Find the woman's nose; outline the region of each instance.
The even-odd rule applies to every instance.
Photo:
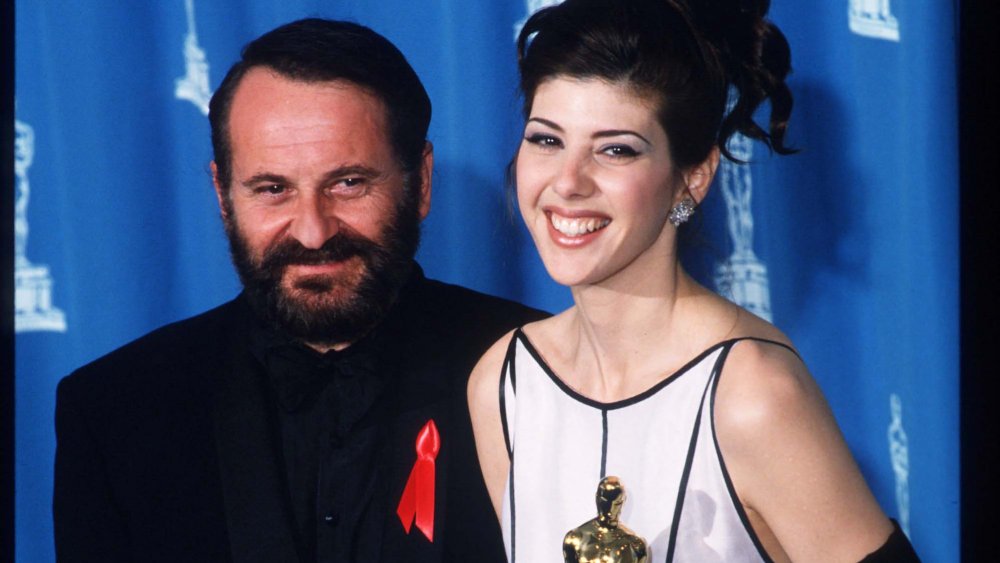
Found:
[[[591,176],[591,160],[589,154],[579,154],[575,155],[567,153],[560,163],[558,171],[552,183],[553,190],[564,198],[568,199],[590,196],[594,191],[595,185]]]

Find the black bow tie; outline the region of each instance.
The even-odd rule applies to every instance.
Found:
[[[337,404],[344,409],[370,404],[381,387],[381,380],[375,356],[370,350],[348,348],[343,351],[333,351],[321,354],[298,344],[284,344],[270,347],[264,353],[264,361],[281,408],[287,412],[294,412],[314,403],[328,386],[332,386]]]

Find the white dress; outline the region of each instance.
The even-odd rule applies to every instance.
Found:
[[[585,397],[569,388],[547,365],[520,329],[511,338],[500,381],[500,412],[510,463],[502,512],[502,524],[508,560],[514,563],[562,562],[562,541],[566,532],[596,516],[595,494],[599,480],[608,474],[620,477],[628,496],[621,514],[621,522],[646,540],[650,547],[649,562],[718,562],[771,561],[754,533],[735,493],[716,439],[713,413],[715,393],[726,356],[739,339],[715,344],[668,378],[638,396],[612,403],[601,403]]]

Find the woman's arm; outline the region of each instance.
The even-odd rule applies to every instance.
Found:
[[[471,373],[468,386],[468,400],[480,467],[494,508],[500,519],[502,502],[509,465],[499,409],[499,386],[501,371],[511,337],[512,331],[492,345],[479,361]]]
[[[715,416],[719,444],[736,491],[762,541],[776,560],[811,561],[858,561],[884,544],[893,529],[865,482],[818,387],[798,357],[783,347],[755,341],[744,341],[734,346],[723,370],[716,399]]]

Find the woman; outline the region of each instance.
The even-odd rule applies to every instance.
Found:
[[[792,99],[784,80],[789,70],[789,48],[779,30],[764,18],[769,1],[569,0],[536,13],[523,27],[518,45],[526,124],[515,164],[519,208],[550,276],[571,289],[575,305],[561,314],[514,331],[486,352],[470,378],[469,400],[483,475],[503,527],[509,560],[529,562],[559,560],[564,533],[594,517],[594,488],[604,476],[619,476],[629,495],[620,520],[650,543],[652,561],[857,561],[874,552],[913,554],[903,535],[882,512],[858,470],[820,392],[784,333],[703,287],[687,275],[677,260],[678,230],[705,197],[729,138],[737,132],[762,141],[778,153],[789,153],[783,141]],[[771,119],[766,132],[751,117],[764,99],[770,99]]]

